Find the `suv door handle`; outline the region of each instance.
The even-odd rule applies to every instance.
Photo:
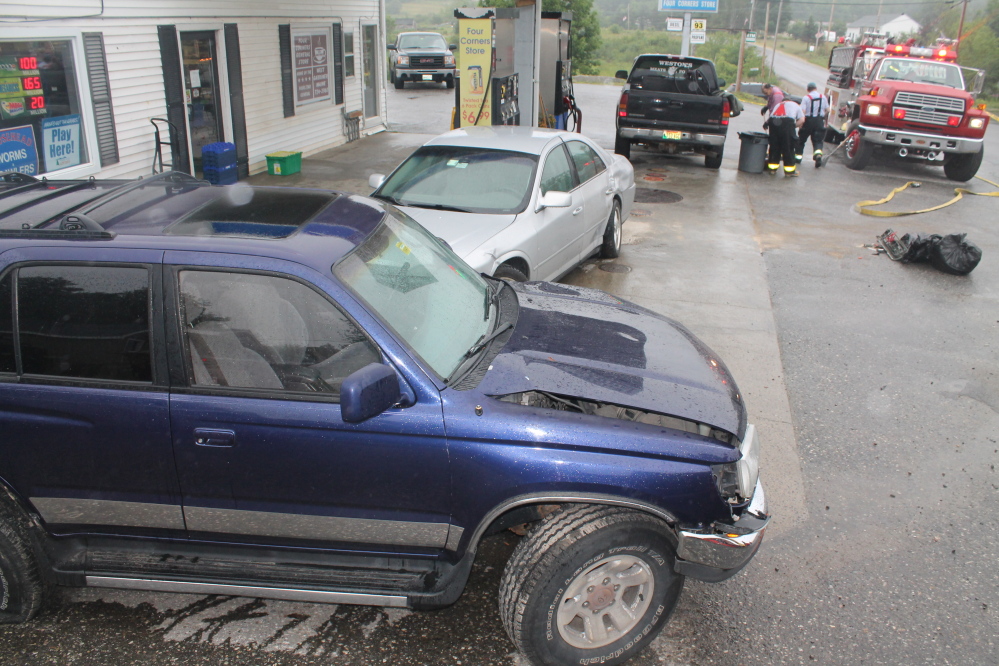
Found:
[[[584,207],[580,206],[573,210],[572,214],[575,216],[582,212],[583,208]]]
[[[210,447],[232,447],[235,443],[235,433],[230,430],[221,430],[201,428],[196,428],[194,432],[196,445]]]

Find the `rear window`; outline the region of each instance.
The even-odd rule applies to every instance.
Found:
[[[633,87],[657,92],[691,94],[711,94],[718,88],[716,72],[713,63],[708,60],[669,55],[659,56],[640,56],[636,61],[628,80]]]

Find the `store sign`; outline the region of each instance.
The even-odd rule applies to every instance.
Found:
[[[666,26],[667,31],[681,32],[683,29],[683,18],[668,18],[666,21]]]
[[[46,119],[41,121],[42,137],[42,146],[46,173],[56,170],[78,165],[81,161],[81,124],[79,115],[69,115]]]
[[[659,0],[659,11],[702,12],[718,13],[719,0]]]
[[[481,125],[491,125],[491,104],[489,100],[489,84],[491,76],[492,46],[492,19],[461,19],[458,24],[458,59],[461,69],[459,80],[460,90],[460,126]]]
[[[329,48],[330,40],[329,31],[325,29],[317,29],[309,31],[295,32],[293,38],[293,54],[295,78],[295,92],[296,106],[331,99],[331,92],[329,59],[330,53]]]
[[[30,125],[0,130],[0,172],[13,171],[29,175],[38,175],[38,161],[37,148],[34,135],[34,128]]]
[[[749,43],[755,43],[757,39],[757,33],[755,32],[747,32],[746,35],[746,42]]]

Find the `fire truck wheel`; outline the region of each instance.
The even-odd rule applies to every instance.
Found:
[[[843,149],[846,166],[851,169],[859,171],[865,168],[871,156],[873,149],[873,145],[864,140],[859,129],[859,121],[854,121],[848,128]]]
[[[964,182],[970,180],[975,176],[981,165],[983,159],[984,149],[980,149],[977,153],[970,153],[956,154],[946,161],[943,166],[945,174],[949,180]]]

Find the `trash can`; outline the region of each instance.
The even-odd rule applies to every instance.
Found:
[[[741,145],[738,170],[749,173],[762,173],[765,166],[769,142],[769,136],[761,132],[738,132],[741,140]]]
[[[286,151],[279,151],[266,155],[269,175],[287,176],[300,172],[301,168],[301,152]]]

